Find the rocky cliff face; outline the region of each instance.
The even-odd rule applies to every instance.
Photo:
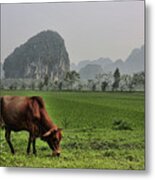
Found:
[[[57,80],[62,79],[66,72],[69,71],[70,65],[69,58],[65,45],[64,41],[60,35],[56,32],[50,31],[44,31],[29,39],[26,43],[15,49],[13,53],[8,56],[5,60],[4,64],[4,68],[5,78],[33,78],[35,79],[44,78],[47,74],[51,80]]]

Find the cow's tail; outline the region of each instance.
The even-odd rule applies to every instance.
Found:
[[[4,123],[2,114],[3,110],[3,97],[0,97],[0,127],[4,127]]]

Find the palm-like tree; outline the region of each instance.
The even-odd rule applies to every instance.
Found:
[[[69,71],[71,72],[67,72],[64,80],[67,82],[68,82],[69,86],[69,90],[70,88],[72,91],[73,87],[73,84],[78,81],[79,81],[80,77],[79,73],[78,73],[75,71]]]

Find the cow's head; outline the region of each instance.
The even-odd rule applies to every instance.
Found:
[[[55,156],[60,156],[61,151],[60,150],[60,142],[62,138],[62,129],[58,128],[53,128],[51,129],[44,134],[43,133],[42,139],[46,141],[47,141],[47,142],[49,146],[53,151],[52,155]]]

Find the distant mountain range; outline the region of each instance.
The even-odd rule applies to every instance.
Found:
[[[109,58],[104,58],[102,57],[95,60],[85,60],[81,61],[77,64],[72,63],[70,66],[70,70],[75,70],[78,72],[79,72],[81,79],[91,79],[95,78],[96,74],[103,73],[114,72],[116,68],[119,68],[121,74],[131,74],[136,73],[142,71],[144,71],[144,45],[140,47],[142,48],[137,48],[133,49],[127,59],[124,61],[121,59],[114,61]],[[0,73],[1,77],[4,77],[4,72],[2,68],[2,63],[0,63]]]
[[[100,65],[96,64],[87,64],[85,67],[81,68],[79,72],[81,80],[82,79],[94,79],[94,78],[96,74],[97,71],[97,74],[104,72],[103,71],[102,67]]]
[[[81,61],[77,64],[73,64],[72,62],[70,69],[72,70],[76,70],[78,72],[79,72],[81,78],[84,79],[92,79],[97,74],[101,73],[114,72],[116,68],[119,68],[121,74],[131,74],[136,73],[142,71],[144,71],[144,45],[140,47],[142,48],[137,48],[133,49],[127,59],[124,61],[121,59],[114,61],[109,58],[104,58],[102,57],[98,59],[94,60],[85,60]]]

